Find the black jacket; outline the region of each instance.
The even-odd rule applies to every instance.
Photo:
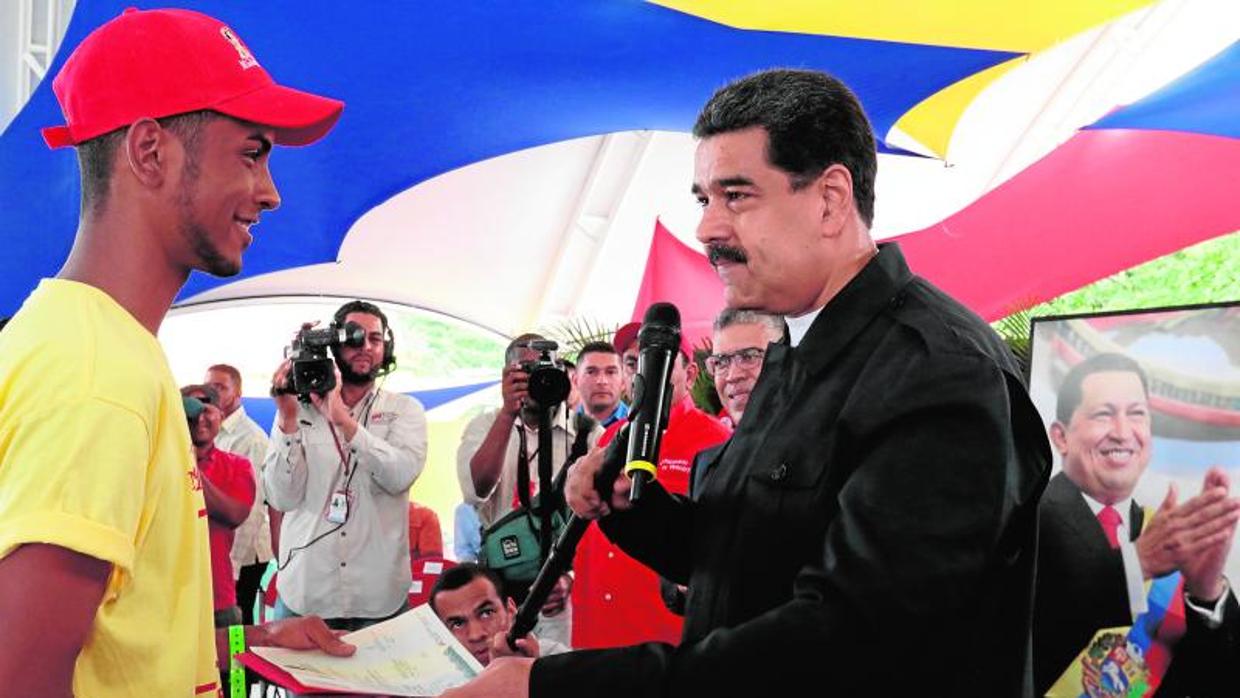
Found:
[[[1032,692],[1029,649],[1038,498],[1047,481],[1050,458],[1045,432],[1006,347],[980,319],[908,270],[896,245],[888,245],[822,310],[798,348],[773,344],[743,420],[692,503],[652,487],[638,508],[606,518],[603,530],[624,549],[666,577],[689,584],[683,644],[678,649],[656,644],[547,657],[535,663],[531,679],[532,696],[719,696],[792,695],[800,685],[822,686],[821,695],[1025,696]]]

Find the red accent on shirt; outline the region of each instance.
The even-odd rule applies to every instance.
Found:
[[[578,547],[574,563],[572,646],[576,649],[611,647],[654,641],[679,643],[684,619],[667,610],[660,594],[660,582],[657,574],[629,556],[605,537],[596,526],[590,526]],[[662,439],[656,478],[669,493],[687,495],[692,458],[700,451],[723,442],[730,436],[730,431],[714,418],[694,406],[690,396],[671,407],[668,420],[668,428]],[[618,422],[608,428],[598,444],[604,445],[612,439],[622,424]]]

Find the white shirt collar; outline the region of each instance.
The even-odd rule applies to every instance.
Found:
[[[1131,531],[1130,515],[1132,498],[1128,497],[1112,505],[1115,510],[1119,513],[1121,521],[1120,530],[1123,534],[1119,538],[1125,541],[1129,540],[1130,536],[1128,532]],[[1105,505],[1091,497],[1082,491],[1081,494],[1085,500],[1091,511],[1096,517],[1101,510]]]
[[[795,348],[801,341],[807,333],[810,327],[821,312],[825,305],[798,317],[788,316],[784,318],[788,326],[790,345]]]
[[[243,405],[238,405],[237,409],[222,420],[221,427],[222,431],[230,431],[245,419],[246,413]]]

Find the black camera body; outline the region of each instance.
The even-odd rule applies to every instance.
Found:
[[[563,401],[567,398],[571,388],[567,373],[555,355],[559,345],[552,340],[532,339],[517,345],[513,348],[522,348],[538,352],[538,357],[518,363],[520,369],[529,375],[528,390],[530,397],[541,406],[551,407]]]
[[[275,394],[295,394],[303,401],[309,401],[311,394],[324,395],[336,386],[334,359],[329,354],[329,350],[341,346],[361,347],[365,344],[366,330],[354,321],[342,324],[334,323],[324,328],[303,327],[285,351],[285,356],[292,362],[285,384],[275,389]]]

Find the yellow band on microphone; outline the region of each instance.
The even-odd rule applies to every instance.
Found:
[[[625,467],[625,474],[627,475],[636,470],[648,472],[651,478],[654,479],[657,473],[657,469],[654,464],[643,460],[632,460]]]

